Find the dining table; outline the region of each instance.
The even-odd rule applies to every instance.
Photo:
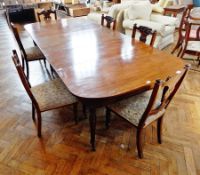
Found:
[[[123,34],[116,31],[111,30],[85,18],[69,18],[55,21],[29,24],[25,25],[25,29],[30,35],[39,48],[40,48],[47,60],[71,93],[84,105],[85,105],[89,113],[90,141],[93,150],[96,150],[95,132],[96,134],[96,112],[97,108],[106,106],[106,105],[152,88],[156,80],[159,79],[165,80],[168,76],[172,76],[184,67],[184,62],[179,58],[168,53],[149,46],[139,41],[134,40],[129,36]]]

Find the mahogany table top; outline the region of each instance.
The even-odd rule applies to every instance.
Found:
[[[174,56],[150,47],[140,42],[132,41],[131,37],[120,33],[116,31],[112,31],[106,28],[92,22],[86,19],[64,19],[47,23],[37,23],[25,25],[25,28],[42,51],[49,62],[51,64],[72,94],[80,98],[95,99],[107,98],[117,96],[136,91],[146,86],[148,82],[154,83],[155,79],[165,79],[167,76],[175,74],[176,71],[184,67],[184,64],[182,60]]]

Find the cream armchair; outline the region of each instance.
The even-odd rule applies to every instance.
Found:
[[[108,6],[106,2],[103,3],[105,4],[100,4],[100,0],[95,2],[99,2],[99,4],[96,4],[91,7],[91,11],[88,15],[88,19],[90,19],[100,24],[101,22],[101,16],[102,14],[106,14],[110,16],[116,20],[116,30],[122,33],[124,33],[125,32],[123,27],[122,25],[124,18],[124,10],[128,8],[129,6],[134,4],[137,3],[141,3],[141,0],[130,0],[126,1],[122,1],[124,2],[120,4],[109,4]],[[146,1],[149,2],[148,0],[143,0],[142,2]],[[96,8],[93,8],[94,7]]]
[[[158,13],[163,14],[164,12],[164,8],[166,7],[174,4],[174,1],[172,0],[160,0],[157,2],[158,3],[152,4],[152,10],[154,13]]]
[[[130,35],[132,34],[132,29],[135,23],[139,26],[145,26],[157,31],[157,34],[156,39],[154,45],[155,48],[162,49],[174,42],[174,35],[175,27],[177,23],[177,18],[167,16],[163,16],[159,14],[152,13],[152,9],[151,4],[146,3],[144,4],[134,4],[124,11],[124,18],[123,23],[122,25],[125,31],[125,34]],[[151,38],[147,38],[147,44],[149,44]],[[139,33],[136,34],[136,39],[140,38],[139,37]]]

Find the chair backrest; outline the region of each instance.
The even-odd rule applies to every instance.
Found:
[[[186,65],[184,68],[184,69],[177,71],[175,75],[171,77],[167,77],[167,78],[165,81],[157,80],[154,85],[154,86],[149,102],[145,111],[140,121],[141,128],[142,127],[144,126],[147,119],[149,117],[158,113],[164,109],[166,109],[170,103],[180,86],[184,79],[187,73],[190,68],[190,65]],[[156,101],[159,101],[159,104],[156,103]]]
[[[33,95],[31,91],[31,86],[27,79],[22,67],[20,63],[20,61],[17,53],[16,50],[13,50],[13,55],[12,57],[13,61],[18,73],[22,83],[24,87],[32,102],[37,109],[39,109],[39,108],[38,104]]]
[[[20,38],[18,31],[16,27],[12,22],[11,24],[11,28],[13,32],[15,38],[17,42],[21,52],[22,52],[25,59],[26,59],[26,53]]]
[[[113,18],[109,16],[104,16],[104,14],[102,14],[101,21],[101,25],[104,26],[104,25],[107,27],[107,28],[111,28],[112,25],[112,29],[115,30],[116,26],[116,20]],[[105,20],[106,21],[106,25],[105,24]]]
[[[150,46],[153,47],[156,37],[157,34],[156,31],[154,31],[150,28],[143,26],[141,26],[137,27],[137,24],[134,24],[132,34],[132,38],[135,39],[136,32],[138,31],[140,32],[140,36],[139,40],[145,43],[146,43],[147,39],[147,38],[150,34],[151,36]]]
[[[153,47],[156,37],[157,34],[156,31],[154,31],[150,28],[143,26],[141,26],[137,27],[137,24],[134,24],[132,32],[132,38],[135,39],[136,33],[138,31],[140,32],[140,36],[139,40],[145,43],[146,43],[147,38],[150,34],[152,37],[151,36],[150,46]]]
[[[53,14],[55,18],[56,21],[57,19],[57,15],[55,10],[49,9],[48,10],[44,10],[38,13],[37,14],[39,22],[41,22],[41,18],[39,17],[43,16],[45,21],[51,20],[51,14]]]
[[[182,15],[181,21],[179,27],[179,37],[183,37],[181,38],[186,37],[184,36],[182,31],[186,30],[185,29],[185,24],[188,19],[190,15],[190,13],[193,7],[193,5],[188,5],[187,8],[186,7]]]

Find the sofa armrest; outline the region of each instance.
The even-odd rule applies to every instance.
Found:
[[[162,24],[160,24],[156,22],[144,20],[139,20],[141,19],[133,20],[127,19],[123,21],[123,26],[126,30],[126,28],[133,30],[132,29],[135,23],[136,24],[139,26],[144,26],[152,29],[156,31],[162,35],[162,34],[165,30],[165,26]]]
[[[176,26],[178,22],[178,19],[174,17],[165,16],[158,14],[153,14],[152,12],[150,19],[152,21],[157,22],[164,25],[172,26]]]

